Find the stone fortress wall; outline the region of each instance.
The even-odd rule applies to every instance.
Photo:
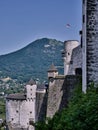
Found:
[[[56,76],[56,77],[52,79],[52,82],[54,82],[54,85],[49,86],[48,100],[47,103],[47,115],[45,116],[52,118],[55,113],[62,110],[63,108],[67,107],[69,101],[73,94],[73,92],[74,88],[78,85],[76,84],[79,84],[81,77],[81,76],[72,75],[68,75],[66,76]],[[51,78],[50,81],[51,82]]]
[[[89,86],[90,83],[93,82],[96,84],[98,84],[98,0],[83,0],[82,3],[82,39],[83,43],[82,41],[83,47],[83,81],[82,85],[83,83],[83,89],[85,93],[88,85]]]
[[[47,102],[47,92],[43,93],[37,92],[36,95],[36,112],[35,110],[36,114],[36,115],[35,119],[36,117],[36,121],[41,121],[46,118]]]

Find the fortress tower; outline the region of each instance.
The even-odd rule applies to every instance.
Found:
[[[82,51],[83,55],[83,75],[82,80],[83,78],[83,84],[82,82],[83,86],[82,89],[85,93],[86,92],[87,86],[90,85],[91,82],[95,82],[93,83],[98,84],[98,0],[83,0],[82,3],[82,32],[83,30],[82,36],[82,40],[83,44],[82,42],[83,52]]]
[[[71,60],[73,49],[75,49],[78,45],[79,47],[79,42],[74,40],[69,40],[64,42],[64,46],[65,46],[63,55],[64,65],[64,75],[69,75],[69,67],[72,63],[71,64]]]
[[[26,85],[26,93],[20,94],[22,93],[12,94],[8,95],[6,99],[6,119],[7,125],[9,130],[19,130],[23,129],[28,130],[34,130],[33,124],[35,121],[35,106],[36,94],[36,90],[37,86],[35,82],[33,80],[29,80],[31,81]]]

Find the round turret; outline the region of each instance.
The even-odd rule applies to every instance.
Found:
[[[35,85],[36,83],[33,79],[30,79],[29,83],[28,81],[28,85]]]
[[[69,40],[64,42],[65,50],[64,52],[66,53],[63,55],[64,63],[64,75],[68,75],[69,67],[71,60],[73,49],[77,47],[78,45],[79,47],[79,42],[75,40]]]

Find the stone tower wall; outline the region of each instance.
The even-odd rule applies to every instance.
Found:
[[[6,120],[8,127],[10,127],[14,129],[12,130],[19,129],[21,128],[22,129],[34,130],[34,128],[31,124],[35,122],[35,107],[36,103],[35,105],[36,101],[36,87],[38,86],[34,85],[26,85],[26,92],[28,93],[24,94],[12,94],[8,95],[8,96],[6,100]]]
[[[86,30],[87,32],[86,28],[87,24],[86,26],[87,21],[86,23],[87,17],[86,8],[87,4],[87,0],[82,0],[82,57],[83,61],[82,70],[82,90],[85,94],[87,87],[87,72],[86,74],[87,70],[87,66],[86,68],[87,64],[87,49],[86,36]]]
[[[77,85],[78,83],[79,85],[80,80],[80,76],[71,75],[65,76],[67,77],[63,76],[59,77],[61,76],[54,78],[55,83],[53,84],[55,85],[49,86],[48,94],[47,109],[47,115],[45,116],[50,117],[52,118],[54,114],[58,111],[60,111],[68,105],[69,100],[73,94],[73,90]]]
[[[81,68],[82,70],[82,49],[80,44],[79,46],[74,49],[73,50],[70,64],[69,68],[68,75],[75,75],[76,68]]]
[[[84,69],[83,74],[83,86],[84,90],[86,89],[86,85],[88,85],[92,82],[95,82],[93,83],[98,84],[98,0],[83,0],[83,12],[82,10],[83,14],[83,59],[84,57],[83,62]]]
[[[87,38],[86,36],[87,44],[87,82],[88,84],[93,81],[98,84],[98,0],[87,0]]]
[[[27,98],[28,99],[34,99],[36,97],[36,93],[37,85],[35,84],[33,85],[26,85],[26,90],[27,94],[26,92],[27,96],[26,94]]]
[[[62,93],[61,89],[64,81],[64,77],[61,79],[55,78],[51,80],[53,81],[49,81],[54,83],[52,84],[53,83],[49,83],[48,95],[47,108],[47,115],[45,116],[50,117],[52,118],[54,114],[58,111],[60,105],[62,94]]]
[[[73,49],[77,47],[79,44],[79,42],[78,41],[70,40],[69,41],[65,41],[64,43],[65,45],[65,49],[63,50],[65,50],[64,63],[64,75],[68,75],[69,67],[72,55]]]
[[[38,93],[37,91],[36,96],[36,121],[41,121],[46,118],[47,102],[47,92],[45,93]]]
[[[27,115],[28,110],[27,106],[26,101],[12,100],[6,100],[6,118],[7,124],[11,126],[13,129],[16,128],[27,128],[28,124],[27,126],[27,122],[29,122],[28,119],[28,113]]]

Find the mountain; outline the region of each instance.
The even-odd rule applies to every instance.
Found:
[[[12,78],[13,79],[18,79],[18,81],[22,81],[24,82],[30,79],[31,77],[37,79],[37,78],[43,81],[43,80],[47,79],[47,71],[52,63],[57,66],[63,66],[63,62],[61,56],[61,51],[64,49],[63,42],[55,40],[56,39],[41,38],[43,39],[39,39],[31,43],[25,47],[15,52],[0,56],[0,77],[8,77],[8,76]],[[60,71],[62,70],[60,69],[59,69]]]

